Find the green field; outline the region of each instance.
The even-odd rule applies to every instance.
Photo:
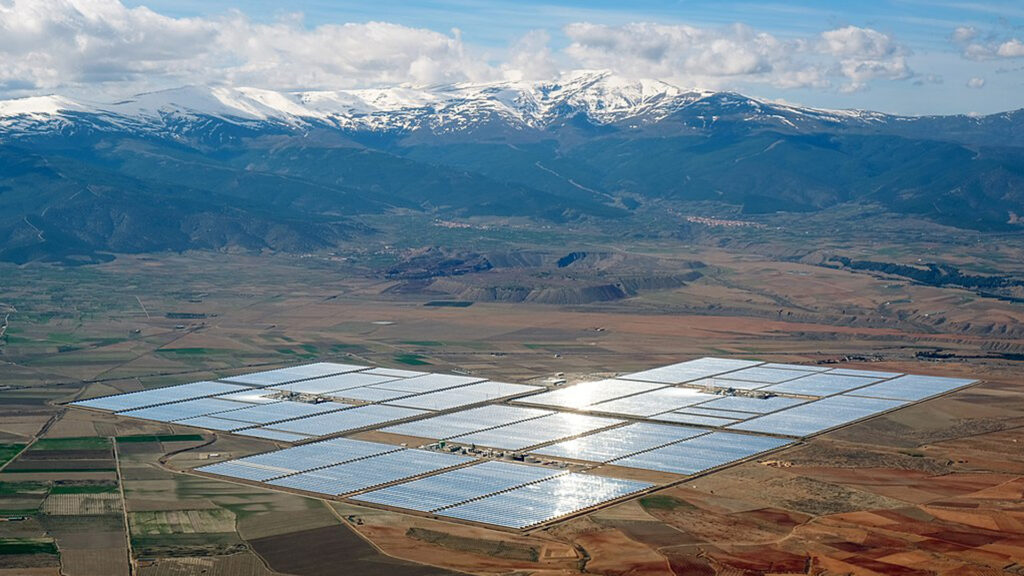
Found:
[[[55,544],[52,540],[44,538],[7,538],[5,539],[0,539],[0,556],[7,555],[42,554],[48,554],[55,555],[59,553]]]
[[[639,501],[642,507],[647,510],[674,510],[679,508],[690,509],[694,508],[691,504],[670,496],[660,495],[642,497]]]
[[[394,357],[395,361],[403,364],[417,366],[429,365],[430,364],[425,357],[418,354],[409,353],[405,354],[401,354]]]
[[[0,444],[0,466],[4,465],[18,455],[26,444]]]
[[[41,439],[31,446],[30,450],[35,451],[58,450],[98,450],[109,449],[111,445],[110,439],[103,437],[76,437],[72,438],[49,438]]]
[[[45,494],[48,490],[47,484],[38,482],[0,482],[0,495],[25,494],[33,494],[31,495]]]
[[[54,485],[49,492],[52,494],[96,494],[117,492],[118,488],[116,484],[109,484],[68,485]]]

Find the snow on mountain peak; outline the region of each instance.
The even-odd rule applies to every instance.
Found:
[[[469,130],[497,120],[516,128],[541,129],[580,113],[597,125],[629,121],[630,125],[653,124],[692,104],[698,107],[721,106],[757,116],[771,117],[790,125],[789,117],[799,115],[838,119],[849,113],[812,110],[768,103],[735,94],[683,89],[661,80],[625,78],[600,69],[567,72],[556,79],[538,82],[504,81],[422,87],[402,86],[383,88],[284,92],[250,87],[190,86],[145,93],[114,103],[76,102],[56,95],[0,101],[0,126],[28,133],[48,124],[66,126],[90,113],[97,129],[107,126],[143,128],[159,128],[191,119],[212,118],[247,125],[272,124],[294,128],[321,126],[355,130],[408,131],[424,128],[440,133]]]
[[[69,99],[55,95],[45,95],[6,100],[0,100],[0,118],[15,116],[42,116],[55,115],[62,111],[77,111],[81,107]]]

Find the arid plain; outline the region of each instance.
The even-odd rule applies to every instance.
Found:
[[[373,252],[295,257],[199,253],[123,256],[103,265],[74,268],[27,266],[6,277],[0,412],[0,517],[0,574],[160,574],[333,574],[341,561],[368,573],[424,575],[460,572],[479,574],[991,574],[1024,573],[1024,389],[1019,364],[1024,351],[1024,308],[1009,295],[998,298],[956,285],[930,285],[891,273],[850,269],[830,261],[828,250],[797,254],[790,239],[751,246],[741,231],[723,241],[623,248],[595,245],[556,251],[530,244],[498,250],[485,237],[471,249],[441,251],[402,245]],[[544,383],[559,373],[572,383],[706,355],[724,356],[977,378],[974,387],[816,437],[778,453],[527,534],[513,534],[215,480],[187,472],[205,462],[273,449],[275,443],[67,408],[67,401],[317,360],[332,360],[439,371],[460,370],[503,381]],[[1011,243],[983,252],[967,241],[957,262],[968,271],[1020,274],[1004,265],[1020,252]],[[907,260],[889,249],[863,248],[853,252],[865,260]]]

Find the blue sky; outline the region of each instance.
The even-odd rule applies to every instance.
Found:
[[[994,112],[1024,107],[1024,2],[919,0],[761,2],[743,1],[514,1],[440,0],[427,2],[294,0],[283,9],[281,2],[204,0],[66,0],[75,10],[63,13],[49,5],[30,13],[15,6],[6,16],[0,0],[0,59],[39,58],[32,41],[79,49],[78,60],[63,53],[53,57],[53,73],[26,72],[28,66],[0,65],[0,95],[58,91],[114,93],[186,82],[242,82],[277,89],[323,88],[522,77],[526,79],[575,68],[608,68],[625,75],[654,76],[688,87],[738,90],[750,95],[824,107],[852,107],[911,114]],[[2,29],[34,17],[52,18],[51,37],[5,42]],[[80,39],[91,34],[97,39],[85,49]],[[19,0],[23,6],[47,0]],[[104,35],[125,35],[114,42]],[[371,22],[389,23],[386,27],[366,25]]]

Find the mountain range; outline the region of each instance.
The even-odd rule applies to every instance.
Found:
[[[865,111],[817,109],[767,101],[732,93],[682,89],[662,81],[625,79],[606,72],[583,71],[545,82],[505,82],[354,90],[278,92],[256,88],[189,86],[102,104],[55,95],[0,101],[0,259],[12,261],[94,259],[104,252],[215,249],[307,251],[333,246],[369,231],[358,216],[412,211],[440,216],[516,216],[543,220],[612,219],[627,221],[646,206],[663,203],[684,208],[692,203],[728,205],[746,214],[823,211],[842,205],[867,206],[957,227],[984,230],[1020,230],[1024,213],[1024,110],[986,116],[901,116]]]

